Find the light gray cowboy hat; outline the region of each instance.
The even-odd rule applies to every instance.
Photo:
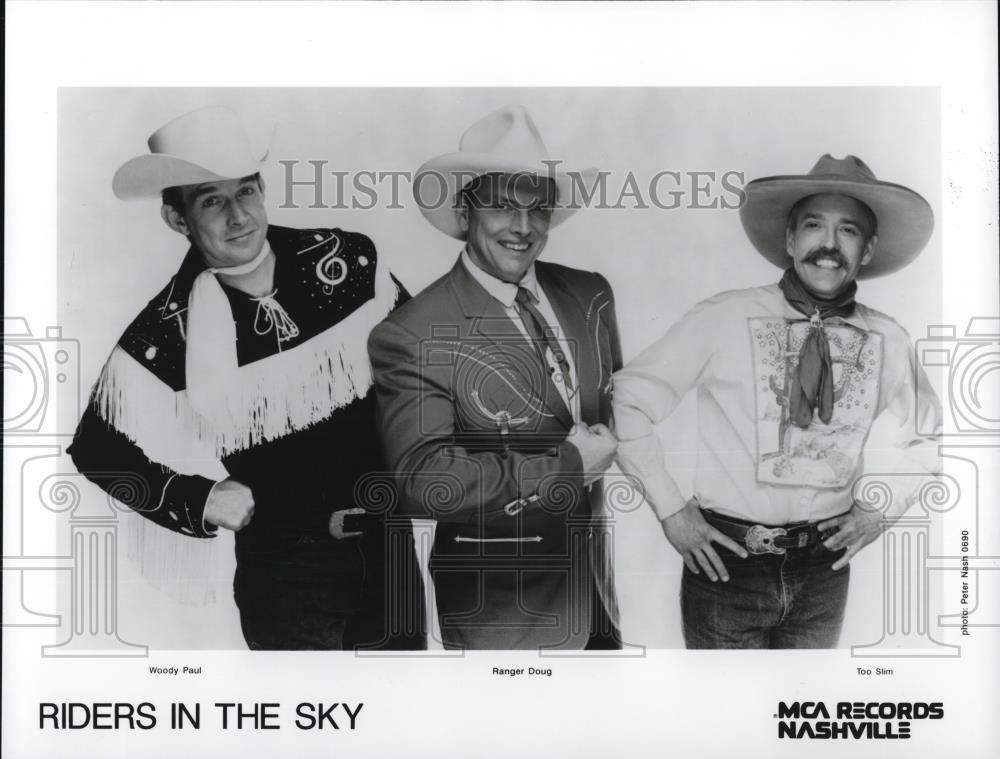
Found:
[[[155,197],[168,187],[188,185],[242,178],[257,173],[263,165],[266,155],[260,158],[254,156],[244,127],[236,113],[226,107],[210,106],[187,113],[167,123],[149,137],[148,143],[151,153],[133,158],[120,167],[113,177],[112,188],[118,199],[127,200]]]
[[[755,247],[767,260],[784,269],[792,263],[786,251],[786,229],[789,213],[796,202],[805,197],[817,194],[839,194],[852,197],[866,204],[877,217],[878,241],[872,261],[860,269],[858,278],[871,278],[897,271],[912,262],[927,244],[934,227],[933,212],[925,199],[914,191],[900,185],[877,180],[869,167],[853,154],[839,160],[826,153],[807,175],[781,175],[752,180],[745,188],[746,199],[739,212],[744,230]]]
[[[458,151],[441,155],[426,162],[417,170],[413,186],[414,196],[425,218],[439,230],[452,237],[464,239],[465,235],[459,225],[455,209],[456,194],[474,177],[489,173],[530,174],[553,178],[557,187],[557,204],[551,215],[550,228],[563,222],[579,209],[579,203],[574,202],[573,182],[583,182],[582,188],[591,188],[598,171],[594,168],[567,171],[551,158],[531,117],[523,106],[511,105],[489,114],[468,128],[462,136]]]

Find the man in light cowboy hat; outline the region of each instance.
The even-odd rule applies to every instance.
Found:
[[[336,649],[362,645],[422,648],[422,595],[409,534],[402,528],[401,555],[391,562],[385,557],[385,518],[355,509],[353,486],[370,470],[380,468],[366,340],[369,330],[407,296],[364,235],[336,229],[291,229],[268,225],[260,169],[238,117],[228,109],[210,106],[178,117],[154,133],[148,142],[151,153],[127,161],[114,176],[113,190],[120,199],[162,198],[161,219],[192,244],[178,271],[125,330],[106,363],[69,451],[80,471],[114,495],[119,474],[144,482],[138,497],[128,504],[151,522],[191,538],[211,539],[220,527],[235,531],[237,568],[233,587],[245,639],[252,649]],[[221,462],[225,473],[219,479],[198,474]],[[173,557],[160,558],[170,571],[184,572]],[[419,622],[411,629],[395,628],[402,617]],[[403,570],[398,577],[385,571],[386,563]]]
[[[616,648],[621,646],[606,532],[603,528],[601,475],[611,463],[617,446],[609,431],[611,374],[621,364],[612,290],[601,275],[538,261],[551,229],[574,213],[566,202],[572,177],[557,172],[526,109],[511,105],[486,116],[463,133],[459,151],[430,160],[416,173],[415,194],[426,219],[462,249],[453,268],[374,329],[369,341],[377,391],[381,437],[404,513],[438,520],[431,566],[444,645],[479,649]],[[445,193],[427,192],[439,202],[423,202],[420,188],[444,186]]]
[[[855,302],[856,279],[892,273],[911,262],[925,246],[933,229],[933,213],[923,198],[907,188],[877,180],[868,167],[853,155],[840,160],[824,155],[807,176],[774,176],[750,182],[740,214],[745,230],[758,252],[786,271],[778,284],[722,293],[700,303],[615,377],[615,415],[621,466],[644,481],[646,495],[668,539],[684,558],[681,600],[685,644],[691,648],[822,648],[835,646],[842,625],[851,557],[872,540],[915,499],[924,477],[938,469],[936,442],[915,432],[940,427],[940,409],[902,327],[886,315]],[[654,429],[692,388],[698,388],[699,451],[692,499],[684,497],[667,471]],[[893,502],[885,515],[861,508],[851,490],[863,470],[862,449],[874,419],[888,409],[900,423],[898,450],[874,471],[892,473]]]

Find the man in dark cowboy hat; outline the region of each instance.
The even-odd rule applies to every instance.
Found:
[[[685,560],[681,597],[685,642],[689,648],[822,648],[835,646],[842,625],[851,557],[872,540],[915,499],[920,477],[939,469],[935,441],[915,432],[940,427],[940,409],[903,329],[890,318],[855,301],[856,279],[889,274],[911,262],[925,246],[933,229],[933,213],[922,197],[905,187],[878,181],[863,162],[852,155],[840,161],[826,154],[808,175],[771,177],[750,182],[740,218],[756,250],[786,271],[778,284],[719,294],[699,304],[615,377],[615,414],[621,466],[639,477],[666,536]],[[886,471],[916,475],[894,479],[894,499],[886,515],[867,511],[852,500],[852,486],[863,471],[862,449],[874,419],[888,409],[901,425],[896,459]],[[684,497],[667,471],[653,425],[666,418],[689,390],[698,389],[699,451],[693,498]]]
[[[613,460],[616,442],[605,425],[611,414],[610,375],[621,363],[612,291],[603,276],[537,260],[552,228],[574,213],[568,205],[570,174],[551,171],[545,147],[526,109],[513,105],[488,115],[464,132],[459,151],[434,158],[418,170],[415,191],[424,217],[461,249],[454,267],[374,329],[370,341],[382,439],[404,513],[438,520],[431,566],[444,645],[453,649],[620,648],[607,533],[603,528],[601,476]],[[421,186],[440,199],[443,185],[444,204],[420,197]]]
[[[374,396],[366,346],[368,331],[408,296],[381,261],[367,236],[338,229],[290,229],[268,225],[260,167],[235,113],[212,106],[186,114],[165,125],[149,138],[150,153],[127,161],[114,176],[113,190],[120,199],[162,198],[162,220],[192,244],[178,271],[125,330],[103,369],[69,452],[80,471],[112,494],[123,492],[115,483],[123,476],[143,483],[129,505],[153,523],[194,539],[212,539],[220,527],[236,531],[235,597],[246,642],[253,649],[337,649],[358,646],[423,647],[422,592],[406,523],[393,536],[401,555],[387,558],[385,517],[355,509],[354,483],[381,466],[374,426]],[[191,570],[174,556],[161,557],[161,563],[179,575]],[[220,464],[226,472],[220,478],[200,475]],[[410,629],[398,626],[404,618],[416,623]]]

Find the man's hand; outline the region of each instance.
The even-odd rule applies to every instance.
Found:
[[[606,426],[602,424],[596,424],[589,427],[584,424],[578,424],[573,427],[565,440],[574,445],[580,453],[585,477],[584,482],[588,485],[600,478],[613,462],[617,451],[618,441]]]
[[[254,512],[254,501],[251,489],[238,481],[228,478],[214,485],[206,503],[204,514],[205,521],[235,531],[242,529],[250,522]]]
[[[818,527],[822,532],[837,527],[837,532],[822,544],[833,552],[847,547],[846,553],[831,566],[834,571],[847,565],[852,557],[862,548],[873,541],[881,535],[886,526],[881,513],[867,510],[854,503],[851,509],[845,514],[820,523]]]
[[[714,583],[721,577],[723,581],[728,581],[729,577],[724,564],[711,544],[715,542],[729,549],[742,558],[747,558],[748,554],[744,548],[709,524],[705,519],[696,501],[692,499],[683,509],[661,521],[661,525],[668,540],[681,555],[688,569],[695,574],[699,574],[698,564]]]

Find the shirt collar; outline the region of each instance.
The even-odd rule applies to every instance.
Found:
[[[854,311],[851,315],[846,317],[838,316],[826,319],[824,323],[844,323],[865,331],[871,331],[871,327],[863,315],[864,308],[860,303],[856,303]],[[789,304],[777,284],[773,286],[773,291],[780,303],[780,307],[785,318],[792,321],[796,321],[807,320],[808,318]]]
[[[511,310],[514,306],[519,285],[526,288],[537,299],[539,294],[534,262],[530,267],[518,285],[504,281],[484,271],[473,262],[466,246],[462,251],[461,260],[469,273],[489,294],[507,308]]]
[[[856,304],[854,313],[847,317],[840,317],[844,323],[854,326],[865,331],[871,331],[871,328],[867,321],[862,314],[862,307],[860,304]]]

